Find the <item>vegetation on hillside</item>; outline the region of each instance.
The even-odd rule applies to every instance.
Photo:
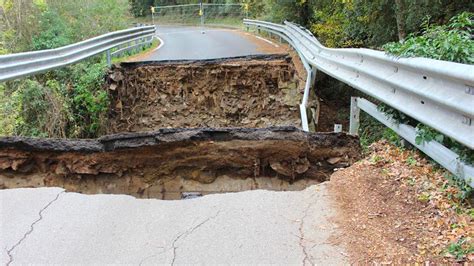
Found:
[[[0,85],[0,135],[12,135],[54,137],[76,137],[85,138],[98,136],[104,129],[105,116],[108,109],[108,99],[107,92],[101,88],[106,70],[105,58],[100,55],[83,62],[58,70]],[[0,0],[1,6],[0,19],[1,23],[0,42],[0,53],[11,53],[34,50],[50,49],[59,47],[112,31],[129,27],[129,9],[127,0],[105,0],[101,1],[91,0],[76,1],[48,0]]]

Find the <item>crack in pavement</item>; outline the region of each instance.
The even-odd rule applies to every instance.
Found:
[[[173,266],[176,258],[176,251],[178,247],[176,246],[175,246],[178,240],[179,241],[182,237],[183,239],[191,234],[200,227],[211,220],[216,218],[220,213],[220,209],[214,216],[209,217],[200,223],[190,229],[189,229],[177,236],[174,240],[172,244],[173,252],[173,258],[171,264]]]
[[[304,221],[308,215],[308,212],[311,207],[313,204],[314,203],[313,200],[314,195],[310,198],[310,202],[307,206],[304,211],[304,215],[303,216],[300,220],[299,228],[298,229],[300,234],[299,239],[299,245],[302,249],[304,255],[303,264],[304,265],[306,265],[307,260],[308,261],[310,265],[314,265],[314,264],[311,260],[310,256],[307,251],[305,244],[304,245],[305,238],[303,230],[304,225]]]
[[[157,256],[165,252],[164,247],[158,247],[156,248],[163,249],[163,251],[159,253],[152,255],[146,257],[140,261],[139,266],[143,265],[144,262],[149,259]]]
[[[57,201],[62,193],[65,193],[65,191],[62,191],[56,195],[56,197],[41,209],[38,214],[39,218],[33,222],[30,226],[30,228],[17,243],[15,243],[8,251],[7,249],[7,254],[9,258],[9,260],[6,264],[6,266],[8,266],[14,261],[12,253],[16,247],[17,248],[33,231],[35,225],[43,219],[43,217],[42,213],[50,206],[56,201]]]

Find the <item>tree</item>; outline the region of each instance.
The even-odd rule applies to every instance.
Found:
[[[395,0],[396,8],[396,17],[397,27],[398,37],[400,42],[404,41],[406,37],[405,26],[405,11],[406,13],[405,7],[404,0]]]

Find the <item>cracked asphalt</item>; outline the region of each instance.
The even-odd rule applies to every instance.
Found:
[[[1,263],[5,265],[34,264],[127,264],[141,265],[162,264],[168,265],[193,264],[278,264],[283,265],[348,264],[344,250],[329,243],[327,239],[337,231],[329,219],[334,214],[331,208],[325,184],[320,184],[299,192],[275,192],[258,190],[235,193],[209,195],[201,198],[177,201],[166,201],[150,199],[138,199],[123,195],[85,195],[67,192],[59,188],[44,188],[0,190],[0,231]]]

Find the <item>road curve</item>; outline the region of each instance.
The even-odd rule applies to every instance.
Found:
[[[133,61],[179,60],[208,59],[241,56],[269,53],[278,53],[283,51],[278,44],[272,43],[254,36],[245,32],[238,30],[215,28],[208,28],[185,26],[157,26],[157,35],[161,42],[160,47],[145,55],[137,57]]]

